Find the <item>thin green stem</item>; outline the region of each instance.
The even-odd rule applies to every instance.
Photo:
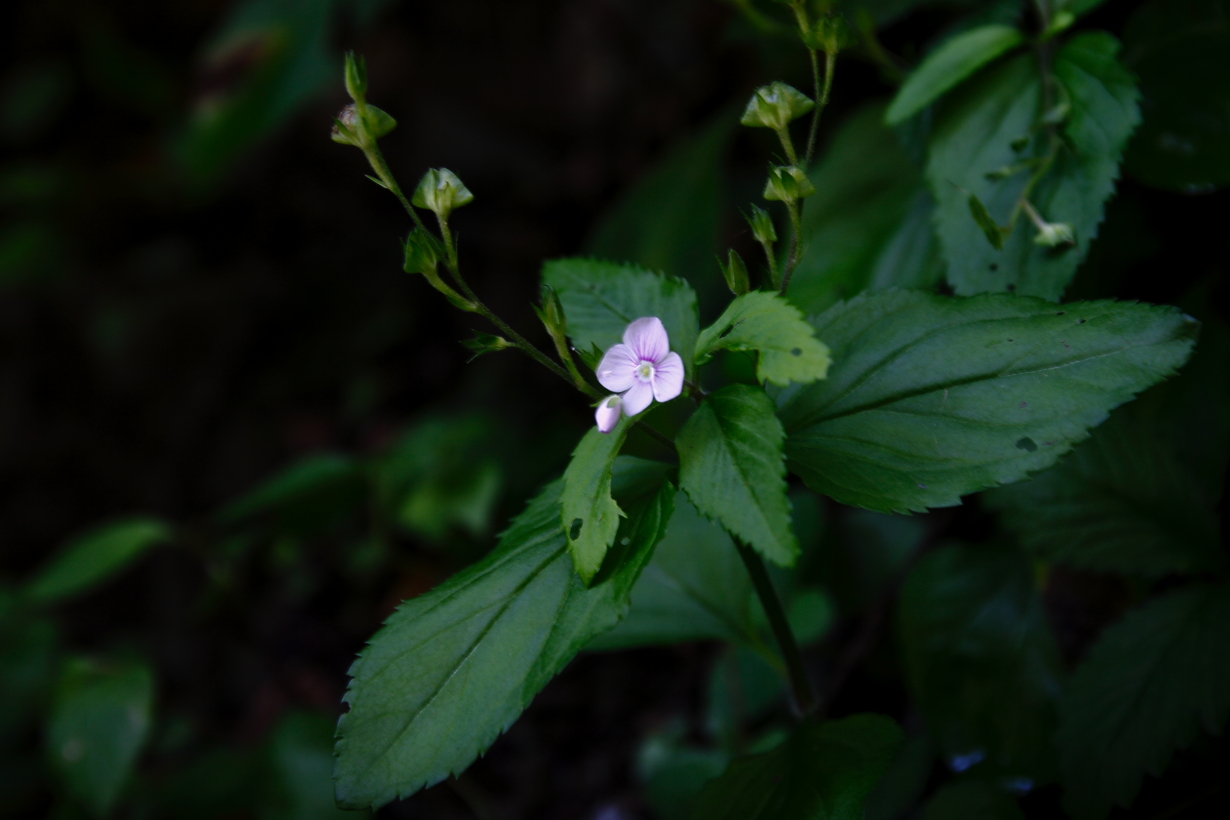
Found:
[[[803,170],[810,168],[812,159],[816,154],[816,135],[820,133],[820,116],[824,111],[824,107],[829,104],[829,94],[833,89],[833,73],[837,66],[837,53],[830,51],[824,52],[824,80],[822,85],[820,78],[820,62],[819,53],[813,49],[808,49],[807,53],[811,55],[811,76],[816,96],[816,106],[811,113],[811,127],[807,133],[807,153],[803,158]]]
[[[734,543],[752,581],[753,587],[762,605],[786,666],[795,707],[799,715],[805,716],[814,712],[818,705],[818,699],[804,667],[800,651],[761,556],[736,537]]]
[[[374,143],[369,146],[364,146],[363,151],[368,160],[371,167],[386,188],[394,194],[412,219],[417,228],[426,232],[425,224],[403,192],[391,172],[378,146]]]
[[[775,130],[782,145],[788,160],[791,165],[798,165],[798,156],[787,126]]]
[[[792,234],[790,249],[780,285],[780,292],[784,294],[788,286],[793,272],[800,258],[802,246],[802,234],[800,208],[798,202],[788,204],[788,212],[790,217]]]
[[[564,337],[549,332],[555,345],[557,355],[563,363],[578,389],[588,394],[589,385],[580,372]]]
[[[781,285],[772,244],[768,242],[764,242],[760,244],[764,250],[768,266],[771,286],[774,290],[780,289]]]

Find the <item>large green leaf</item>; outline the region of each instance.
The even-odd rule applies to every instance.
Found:
[[[782,744],[771,750],[734,760],[726,772],[706,786],[692,815],[695,820],[862,820],[867,795],[891,762],[902,741],[902,732],[892,720],[878,715],[864,714],[826,722],[804,721]]]
[[[1127,807],[1136,796],[1145,773],[1161,774],[1175,750],[1190,744],[1202,731],[1221,732],[1230,713],[1230,584],[1195,587],[1171,592],[1140,607],[1106,630],[1074,675],[1060,709],[1060,726],[1056,738],[1065,790],[1065,807],[1077,820],[1102,820],[1115,804]]]
[[[621,418],[614,429],[606,434],[592,427],[580,441],[564,474],[561,501],[561,525],[568,538],[569,548],[576,571],[587,585],[592,580],[600,568],[609,547],[614,543],[622,511],[611,495],[611,471],[632,422],[626,416]]]
[[[28,599],[39,604],[54,603],[91,588],[114,576],[140,557],[150,548],[170,540],[174,536],[168,525],[156,519],[135,518],[102,526],[73,541],[30,581],[25,593]]]
[[[752,590],[746,570],[726,532],[700,515],[682,496],[677,502],[665,536],[632,590],[630,611],[615,629],[597,637],[587,649],[614,649],[697,640],[713,639],[751,646],[759,642],[750,613]]]
[[[603,351],[620,341],[627,325],[638,318],[654,315],[661,320],[667,332],[672,350],[681,354],[687,375],[691,376],[698,329],[697,295],[684,280],[655,273],[636,266],[583,258],[568,258],[546,262],[542,272],[543,281],[557,291],[565,310],[568,333],[577,349],[588,351],[593,344]]]
[[[709,395],[681,430],[676,440],[680,459],[680,485],[696,508],[772,561],[785,567],[793,564],[799,548],[791,528],[782,451],[783,430],[773,411],[773,404],[763,390],[746,385],[731,385]]]
[[[1054,164],[1030,194],[1028,199],[1046,221],[1072,225],[1076,246],[1049,249],[1033,242],[1037,230],[1023,214],[999,251],[990,245],[970,213],[969,196],[976,195],[999,224],[1007,223],[1033,170],[1026,168],[1006,179],[989,179],[987,174],[1045,155],[1050,148],[1045,129],[1035,129],[1043,99],[1035,56],[1024,53],[981,73],[941,102],[929,143],[928,178],[938,201],[937,225],[947,261],[949,280],[960,295],[1003,290],[1058,300],[1095,237],[1105,203],[1113,189],[1122,150],[1139,120],[1136,89],[1131,76],[1115,57],[1119,43],[1107,33],[1093,32],[1076,36],[1058,51],[1052,70],[1070,107]],[[1026,144],[1019,152],[1013,144],[1024,137]]]
[[[881,290],[892,287],[931,289],[943,276],[944,266],[933,224],[934,200],[918,168],[903,151],[895,134],[883,124],[883,103],[866,104],[843,123],[809,175],[818,193],[804,201],[802,220],[803,252],[789,284],[789,300],[810,317],[865,290]]]
[[[490,556],[426,594],[404,602],[369,643],[350,669],[352,680],[345,698],[351,709],[339,719],[335,780],[338,803],[351,808],[377,807],[462,771],[518,717],[532,698],[590,639],[615,625],[627,609],[629,592],[669,519],[674,491],[659,469],[645,469],[643,462],[622,461],[616,465],[614,488],[627,513],[618,539],[623,549],[610,553],[619,564],[603,571],[594,586],[587,590],[574,570],[560,522],[560,481],[548,486],[513,523]]]
[[[1018,480],[1053,463],[1106,417],[1109,410],[1171,373],[1187,359],[1199,324],[1172,308],[1113,302],[1075,303],[1059,307],[1039,299],[993,294],[964,298],[899,291],[865,295],[830,310],[815,320],[818,335],[830,345],[835,363],[825,381],[781,391],[779,413],[787,432],[786,453],[791,466],[813,489],[844,503],[881,511],[914,511],[958,504],[962,495]]]
[[[130,774],[137,756],[149,733],[154,693],[153,673],[144,663],[129,663],[106,666],[82,659],[68,663],[60,682],[47,726],[48,757],[69,792],[99,818],[109,814]]]
[[[885,115],[886,124],[897,125],[917,113],[988,63],[1025,42],[1023,35],[1015,27],[999,24],[979,27],[952,37],[925,58],[900,87]]]
[[[1035,782],[1053,779],[1056,772],[1051,744],[1061,680],[1059,654],[1045,619],[1042,602],[1034,589],[1032,568],[1022,552],[985,543],[978,546],[946,546],[925,555],[904,583],[898,614],[902,654],[912,698],[950,767],[959,772],[977,766],[979,771],[998,777]]]
[[[757,378],[783,387],[791,382],[807,383],[824,378],[830,364],[828,348],[815,337],[814,328],[804,320],[798,309],[777,294],[757,291],[748,293],[734,299],[716,322],[701,333],[697,341],[696,360],[701,363],[718,350],[758,351]]]
[[[1156,577],[1174,573],[1197,572],[1224,568],[1227,560],[1220,542],[1219,521],[1195,478],[1176,457],[1173,444],[1131,405],[1120,410],[1060,464],[1030,480],[988,492],[983,499],[1000,513],[1028,550],[1051,560],[1094,571],[1136,573]]]
[[[1230,5],[1224,0],[1155,0],[1139,5],[1124,28],[1125,62],[1140,78],[1143,122],[1125,157],[1125,170],[1133,177],[1154,186],[1185,193],[1202,193],[1230,184],[1230,62],[1225,58],[1230,49]]]
[[[586,251],[600,257],[630,262],[686,278],[701,277],[696,287],[703,288],[705,281],[717,283],[715,257],[719,249],[719,232],[723,211],[723,160],[738,123],[737,114],[724,109],[705,127],[670,150],[659,163],[636,181],[601,219],[586,245]]]

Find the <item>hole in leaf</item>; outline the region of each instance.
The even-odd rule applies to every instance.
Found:
[[[998,270],[998,264],[996,263],[990,263],[989,268],[992,272],[994,272]]]
[[[1083,318],[1078,320],[1078,324],[1082,324],[1086,323],[1086,319]]]
[[[1061,316],[1065,315],[1065,312],[1063,311],[1059,311],[1054,314],[1057,316]]]
[[[584,523],[581,518],[575,518],[571,523],[569,533],[569,539],[573,541],[577,539]]]
[[[1017,449],[1023,450],[1029,452],[1035,452],[1038,448],[1038,446],[1031,437],[1023,437],[1017,441],[1015,445]]]
[[[801,356],[802,352],[801,348],[796,347],[791,350],[791,355],[796,356]]]

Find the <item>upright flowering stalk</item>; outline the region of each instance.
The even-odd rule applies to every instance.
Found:
[[[682,391],[684,369],[681,357],[670,350],[668,335],[658,317],[642,317],[630,323],[623,334],[623,343],[614,345],[606,352],[597,369],[598,380],[602,386],[616,394],[603,400],[596,411],[597,426],[604,433],[612,430],[622,414],[633,416],[643,411],[655,400],[665,402],[677,397]]]

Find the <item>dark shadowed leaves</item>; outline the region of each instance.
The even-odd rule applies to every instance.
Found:
[[[171,539],[174,535],[168,525],[156,519],[137,518],[104,525],[73,541],[42,570],[36,575],[27,588],[26,595],[33,603],[44,604],[55,603],[106,581],[134,562],[150,548]]]
[[[1019,551],[991,544],[977,546],[946,546],[926,555],[911,572],[903,588],[898,616],[906,675],[913,698],[949,767],[958,772],[978,766],[986,774],[1036,783],[1053,779],[1055,772],[1051,740],[1055,724],[1055,706],[1062,683],[1058,651],[1047,626],[1029,562]]]
[[[835,721],[803,723],[777,747],[765,752],[736,759],[721,776],[706,786],[691,817],[696,820],[862,820],[867,795],[889,765],[902,741],[902,731],[889,719],[879,715],[861,714]]]
[[[1065,790],[1065,807],[1076,820],[1102,820],[1115,804],[1127,807],[1137,794],[1145,774],[1162,774],[1175,750],[1189,745],[1202,731],[1222,732],[1230,711],[1230,586],[1222,584],[1172,591],[1129,613],[1123,620],[1107,629],[1074,675],[1060,709],[1060,726],[1056,738]]]
[[[1172,308],[1113,302],[1073,303],[1060,309],[1042,300],[1002,295],[987,295],[965,299],[900,291],[867,295],[835,307],[815,320],[818,335],[832,348],[834,364],[826,381],[781,391],[778,411],[787,431],[786,453],[791,467],[813,489],[848,504],[881,511],[903,511],[958,504],[961,495],[1023,478],[1052,464],[1115,407],[1170,374],[1187,358],[1199,324]]]

